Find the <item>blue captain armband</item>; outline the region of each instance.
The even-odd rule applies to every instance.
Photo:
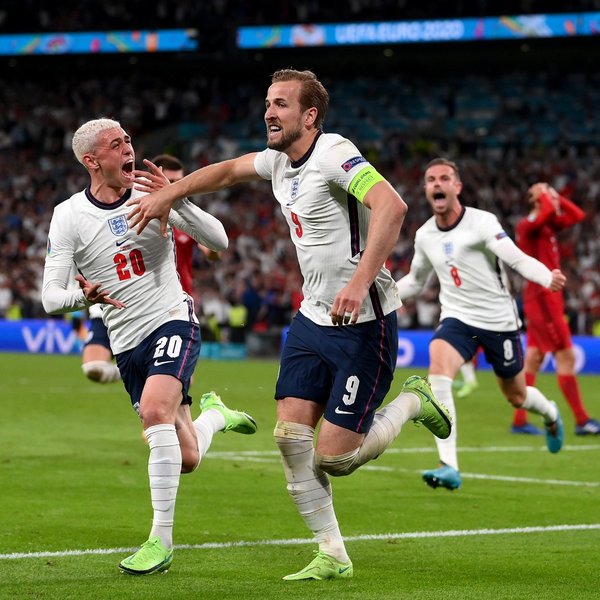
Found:
[[[379,174],[375,168],[369,165],[360,171],[352,180],[348,188],[348,192],[351,194],[361,202],[363,202],[366,195],[371,188],[377,183],[384,180],[384,177]]]

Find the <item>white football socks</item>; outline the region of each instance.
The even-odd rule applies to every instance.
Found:
[[[467,361],[461,366],[460,370],[464,383],[474,383],[476,380],[476,376],[475,369],[474,365],[472,361]]]
[[[198,442],[198,448],[201,460],[204,456],[210,447],[214,434],[224,429],[226,425],[226,421],[224,415],[217,410],[213,409],[209,409],[201,413],[193,423],[195,429],[197,434]]]
[[[527,386],[527,394],[525,400],[520,408],[524,409],[528,411],[542,416],[545,423],[553,423],[558,417],[558,410],[555,404],[548,400],[540,390],[531,386]]]
[[[275,426],[274,437],[281,453],[288,491],[302,518],[315,537],[321,551],[344,563],[349,560],[339,528],[333,506],[331,486],[327,474],[315,467],[313,441],[315,429],[309,426],[285,421],[278,421]]]
[[[173,529],[175,504],[181,471],[182,461],[181,449],[174,425],[168,424],[158,424],[150,427],[144,431],[150,450],[148,468],[152,505],[154,513],[150,537],[159,536],[164,547],[168,549],[172,547],[172,533]]]
[[[452,394],[452,378],[441,375],[429,375],[428,378],[431,388],[436,398],[447,407],[452,419],[452,426],[450,436],[445,439],[441,439],[434,436],[439,454],[440,461],[458,470],[457,447],[457,428],[456,411],[454,401]]]
[[[379,456],[399,434],[404,424],[418,415],[421,409],[420,399],[413,392],[402,392],[397,397],[375,413],[373,423],[360,446],[356,468],[374,458]]]

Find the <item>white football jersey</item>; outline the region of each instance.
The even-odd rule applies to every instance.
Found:
[[[307,154],[299,162],[291,162],[285,153],[267,149],[256,155],[254,166],[257,172],[264,179],[271,180],[274,194],[288,223],[292,240],[295,245],[300,268],[303,278],[303,299],[300,309],[303,314],[319,325],[332,325],[330,314],[335,296],[349,282],[357,267],[362,252],[365,248],[371,211],[347,191],[354,177],[370,164],[350,141],[336,134],[320,134]],[[381,268],[360,311],[358,323],[380,318],[397,309],[401,304],[393,278],[387,268]]]
[[[191,300],[183,291],[176,271],[174,242],[170,226],[168,238],[161,237],[158,220],[152,220],[140,235],[128,228],[127,215],[132,208],[125,203],[130,198],[145,194],[134,189],[129,191],[114,204],[103,203],[94,198],[88,188],[56,206],[51,220],[44,276],[43,295],[44,306],[48,312],[65,312],[88,305],[81,291],[70,292],[67,269],[74,262],[78,271],[90,282],[101,282],[103,289],[109,291],[111,297],[124,303],[126,308],[118,309],[110,305],[104,305],[103,320],[107,327],[113,353],[117,354],[135,347],[150,333],[168,321],[180,320],[197,322]],[[222,225],[213,217],[194,207],[195,213],[201,213],[211,229],[216,221],[222,230]],[[176,220],[176,227],[182,227],[181,216],[172,209],[169,222]],[[227,239],[223,229],[222,235]]]
[[[452,317],[472,326],[493,331],[516,331],[521,324],[514,300],[505,284],[506,278],[502,262],[498,258],[499,247],[510,244],[514,246],[496,217],[491,213],[466,206],[463,214],[455,225],[447,229],[440,229],[432,216],[415,234],[415,251],[409,274],[397,283],[401,298],[409,297],[420,290],[433,270],[440,281],[441,319]],[[547,275],[542,270],[540,277]]]

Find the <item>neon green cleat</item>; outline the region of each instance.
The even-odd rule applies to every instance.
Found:
[[[441,402],[437,401],[427,380],[414,374],[408,378],[403,385],[402,392],[411,392],[418,396],[421,404],[421,409],[419,413],[413,420],[416,424],[421,423],[438,438],[445,439],[449,437],[451,430],[451,418],[447,408]]]
[[[246,413],[239,411],[227,408],[218,395],[213,390],[202,395],[200,402],[200,407],[203,412],[210,409],[214,409],[220,412],[224,417],[226,422],[226,426],[223,432],[230,431],[248,435],[253,434],[257,431],[257,425],[254,419]]]
[[[167,549],[163,546],[159,537],[152,537],[143,544],[138,551],[126,558],[119,564],[119,568],[124,572],[135,575],[144,575],[161,572],[166,572],[171,564],[173,557],[173,549]]]
[[[318,550],[314,551],[315,557],[306,567],[299,572],[284,576],[283,580],[291,581],[300,580],[322,580],[348,578],[353,577],[353,566],[351,561],[344,563],[338,561],[333,557]]]
[[[478,387],[478,381],[472,381],[474,382],[465,383],[461,386],[455,394],[456,398],[460,399],[465,398],[472,394]]]

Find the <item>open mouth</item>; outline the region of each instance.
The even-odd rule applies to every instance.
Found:
[[[445,195],[443,192],[439,191],[435,192],[434,191],[433,198],[435,200],[441,200],[445,199]]]
[[[128,176],[131,176],[133,172],[134,165],[134,161],[127,161],[122,167],[122,172]]]

